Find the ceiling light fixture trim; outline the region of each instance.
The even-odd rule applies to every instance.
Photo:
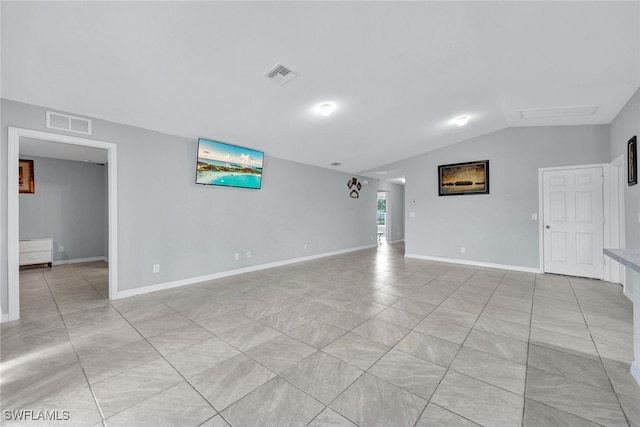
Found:
[[[332,114],[335,109],[334,105],[330,103],[322,103],[318,108],[319,114],[325,117],[326,117]]]
[[[467,124],[469,120],[469,116],[465,115],[464,115],[457,117],[454,121],[456,125],[461,127],[466,125]]]

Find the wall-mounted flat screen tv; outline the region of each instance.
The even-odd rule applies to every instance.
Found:
[[[200,138],[198,142],[198,152],[196,182],[198,184],[257,189],[261,188],[264,153],[259,151],[211,140]]]

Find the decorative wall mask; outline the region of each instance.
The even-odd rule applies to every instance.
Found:
[[[358,181],[358,179],[354,177],[349,180],[348,179],[347,185],[350,190],[350,197],[355,199],[359,198],[359,192],[362,188],[362,183]]]

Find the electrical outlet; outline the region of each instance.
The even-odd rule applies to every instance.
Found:
[[[236,253],[234,254],[234,258],[237,262],[240,258],[240,254],[239,253]]]
[[[466,248],[465,247],[461,247],[460,251],[462,252],[460,253],[465,253],[466,252]]]
[[[153,267],[153,272],[155,273],[159,273],[160,269],[160,265],[158,264],[154,264]]]
[[[251,258],[251,252],[249,251],[247,251],[246,254],[247,259]]]
[[[306,242],[303,246],[303,249],[306,250],[307,249],[307,245]]]
[[[60,252],[60,253],[64,251],[64,247],[63,246],[59,246],[58,248],[58,252]]]
[[[531,215],[531,219],[533,220],[537,220],[538,218],[538,214],[536,213],[532,213]]]

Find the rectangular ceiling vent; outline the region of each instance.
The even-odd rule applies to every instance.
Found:
[[[91,126],[91,120],[59,113],[47,111],[46,116],[46,127],[49,128],[67,131],[89,135],[92,133]]]
[[[275,83],[281,86],[284,86],[299,75],[282,65],[277,65],[264,75]]]
[[[583,116],[593,115],[599,110],[599,105],[585,105],[587,106],[582,106],[560,107],[556,108],[534,109],[520,110],[521,117],[524,119],[551,118],[560,117]]]

